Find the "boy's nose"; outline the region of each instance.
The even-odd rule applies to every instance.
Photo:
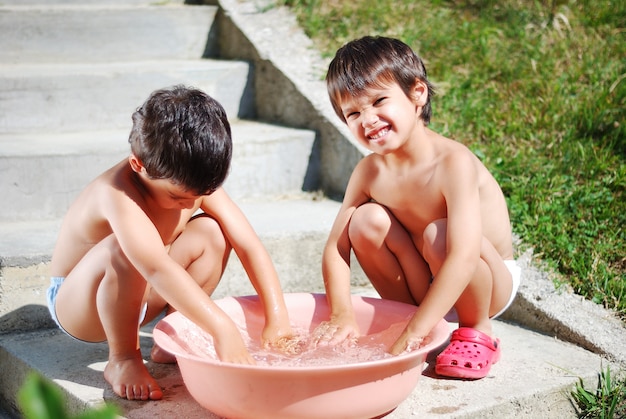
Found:
[[[186,209],[193,207],[195,200],[191,199],[185,199],[187,200],[182,200],[179,202],[181,207],[181,208]]]
[[[378,118],[375,112],[369,111],[364,111],[361,113],[362,123],[363,127],[368,127],[372,126],[377,122]]]

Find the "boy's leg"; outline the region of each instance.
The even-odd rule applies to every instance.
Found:
[[[430,270],[409,234],[394,216],[385,207],[375,203],[367,203],[356,209],[351,218],[349,228],[349,235],[352,247],[360,264],[375,288],[382,298],[414,304],[419,303],[424,296],[429,286],[431,278]]]
[[[169,253],[171,257],[187,270],[187,271],[206,292],[211,295],[219,283],[229,258],[231,247],[227,241],[217,221],[204,213],[193,218],[179,237],[173,242]]]
[[[229,257],[231,249],[218,223],[208,215],[200,215],[193,218],[188,224],[183,232],[172,244],[168,254],[185,269],[207,294],[211,295],[219,283]],[[168,314],[174,311],[157,292],[150,289],[147,298],[147,310],[144,323],[151,321],[165,309]],[[161,363],[176,362],[173,356],[165,352],[155,345],[152,350],[151,357],[153,361]]]
[[[459,328],[452,333],[449,345],[437,356],[435,370],[437,374],[450,377],[478,379],[486,376],[489,372],[492,364],[496,363],[500,357],[499,340],[493,337],[490,316],[495,314],[508,303],[513,285],[511,275],[498,252],[487,239],[482,238],[480,257],[474,273],[454,305],[459,319]],[[429,224],[424,232],[424,255],[435,276],[445,260],[446,256],[447,219],[442,219]],[[448,282],[456,278],[446,278]],[[436,277],[435,281],[443,280]]]
[[[483,237],[481,248],[481,255],[476,272],[467,288],[455,306],[459,314],[460,326],[463,326],[462,322],[469,324],[476,323],[473,327],[486,333],[491,334],[491,323],[489,319],[501,310],[509,301],[513,288],[511,273],[498,252],[487,239]],[[479,317],[476,316],[476,306],[484,307]]]
[[[131,265],[123,254],[114,236],[111,235],[92,248],[65,279],[58,292],[55,307],[59,322],[68,333],[81,340],[93,342],[107,340],[109,348],[109,360],[104,372],[105,378],[111,385],[117,395],[130,399],[160,399],[162,395],[161,389],[148,372],[141,357],[138,340],[138,326],[140,309],[146,285],[145,281]]]
[[[487,239],[483,238],[481,246],[481,255],[475,273],[455,305],[460,327],[471,327],[491,336],[491,327],[490,316],[494,315],[508,303],[512,289],[512,282],[510,273],[499,253]],[[428,225],[424,232],[424,256],[435,276],[438,272],[446,256],[447,219],[440,219]]]

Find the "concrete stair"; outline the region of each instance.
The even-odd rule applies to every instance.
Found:
[[[294,217],[308,214],[306,222],[299,223],[297,230],[309,229],[316,238],[312,243],[299,240],[286,246],[283,259],[276,262],[286,276],[295,269],[312,278],[316,276],[302,268],[299,256],[310,253],[312,245],[319,248],[323,229],[327,229],[338,204],[327,199],[314,201],[303,189],[316,187],[309,179],[315,178],[314,145],[316,134],[313,130],[255,121],[255,94],[251,63],[244,60],[220,60],[207,57],[218,55],[214,34],[218,7],[214,5],[193,5],[178,1],[155,3],[147,1],[59,1],[4,2],[0,7],[0,62],[0,188],[3,203],[0,212],[0,253],[2,268],[0,282],[0,322],[3,333],[40,328],[50,324],[44,311],[26,309],[40,306],[47,281],[46,269],[61,218],[78,192],[94,177],[129,154],[128,137],[131,126],[131,114],[155,89],[176,84],[190,85],[202,89],[220,101],[228,113],[233,128],[234,150],[232,173],[224,186],[230,195],[242,203],[249,214],[262,220],[255,222],[259,229],[277,224],[290,225],[282,213],[286,211]],[[228,292],[253,292],[235,256],[224,286]],[[264,236],[269,248],[273,246],[272,235],[281,229],[266,228]],[[29,312],[27,321],[13,313]],[[292,288],[298,287],[297,279],[292,279]]]
[[[73,413],[105,401],[118,404],[125,418],[169,417],[215,418],[191,399],[175,366],[147,364],[166,392],[165,400],[157,403],[121,402],[107,387],[100,372],[107,357],[106,345],[85,345],[71,340],[54,328],[47,311],[44,294],[48,284],[47,267],[61,219],[68,205],[87,182],[128,154],[127,138],[131,126],[130,115],[154,89],[180,83],[199,87],[221,101],[230,116],[235,144],[232,171],[224,187],[242,207],[272,256],[286,292],[323,292],[320,270],[321,250],[340,203],[325,197],[340,195],[356,162],[364,153],[349,138],[328,104],[319,69],[323,67],[291,15],[281,8],[267,7],[264,1],[222,0],[213,4],[187,4],[180,0],[8,0],[0,3],[0,280],[0,419],[18,417],[15,396],[28,371],[37,371],[54,381],[68,398],[67,404]],[[575,298],[559,294],[540,271],[533,270],[527,257],[522,289],[505,321],[495,321],[495,329],[505,346],[503,359],[486,379],[475,382],[438,380],[428,368],[411,396],[388,417],[575,417],[566,394],[579,377],[595,386],[595,376],[607,359],[625,362],[623,334],[605,312],[597,313]],[[254,294],[240,262],[233,256],[214,296]],[[562,304],[570,311],[584,312],[592,330],[610,330],[610,342],[595,341],[552,309]],[[375,295],[356,262],[352,281],[356,293]],[[150,351],[151,327],[145,327],[141,333],[142,350]]]

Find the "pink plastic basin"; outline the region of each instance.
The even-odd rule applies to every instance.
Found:
[[[303,418],[354,418],[361,419],[379,416],[392,410],[410,395],[419,379],[428,352],[444,343],[450,334],[447,323],[442,319],[431,332],[432,343],[416,351],[382,359],[345,364],[314,366],[241,365],[221,362],[212,357],[196,353],[188,343],[190,333],[205,333],[179,313],[173,313],[160,321],[154,329],[154,339],[159,346],[175,355],[187,389],[198,403],[215,414],[229,418],[245,419],[250,418]],[[352,296],[353,305],[362,335],[380,334],[391,325],[406,321],[415,310],[416,306],[375,298]],[[319,323],[328,319],[329,311],[325,295],[300,293],[284,295],[294,329],[313,331]],[[242,328],[245,337],[258,341],[264,322],[263,312],[258,296],[224,298],[215,302]]]

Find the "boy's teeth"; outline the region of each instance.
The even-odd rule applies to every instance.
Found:
[[[372,135],[370,135],[370,138],[373,139],[378,139],[386,135],[389,130],[388,128],[384,128]]]

